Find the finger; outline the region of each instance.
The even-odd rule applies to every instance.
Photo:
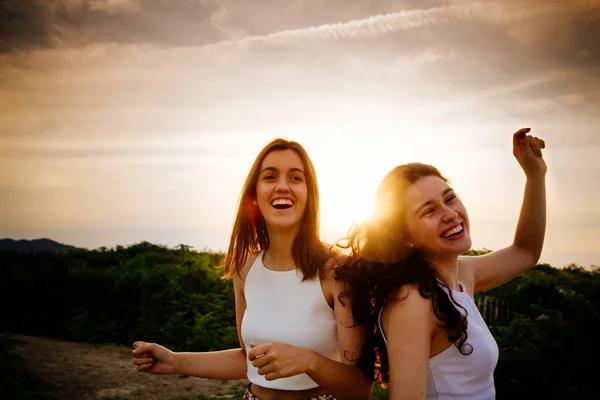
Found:
[[[543,154],[542,153],[542,148],[543,150],[542,144],[543,146],[542,140],[536,137],[535,139],[536,143],[537,150],[538,152],[538,156],[541,158]]]
[[[133,343],[133,348],[136,349],[141,346],[145,345],[147,343],[142,341],[141,341],[137,341]]]
[[[142,355],[143,356],[147,354],[152,354],[153,345],[151,344],[141,342],[144,344],[141,344],[131,352],[134,356],[138,356]]]
[[[541,143],[540,146],[541,149],[545,149],[546,145],[545,146],[545,141],[541,139],[539,139]]]
[[[540,150],[544,149],[545,145],[544,141],[543,140],[536,137],[537,146],[539,150],[539,156],[542,157],[542,151]]]
[[[144,357],[142,358],[136,358],[132,359],[132,363],[135,365],[153,364],[153,358],[149,357]]]
[[[541,157],[541,151],[539,148],[539,144],[536,137],[528,136],[528,139],[532,153],[536,156]]]
[[[260,356],[251,361],[252,365],[257,368],[261,367],[268,364],[272,361],[269,356]]]
[[[267,344],[255,345],[254,346],[250,352],[248,352],[248,358],[251,362],[252,361],[257,358],[265,355],[268,351],[270,347],[270,343],[265,343]]]
[[[272,363],[259,367],[257,371],[259,375],[266,375],[272,373],[276,371],[276,368],[274,364]]]
[[[516,148],[517,147],[521,144],[521,142],[531,130],[530,128],[521,128],[513,134],[513,144]]]
[[[152,364],[145,364],[141,365],[139,365],[135,368],[139,371],[142,372],[149,372],[152,366]]]
[[[521,146],[520,150],[522,154],[527,155],[531,155],[535,154],[534,152],[532,136],[528,135],[526,135],[523,140]]]
[[[275,380],[279,378],[279,374],[276,372],[271,372],[265,375],[265,379],[268,381]]]

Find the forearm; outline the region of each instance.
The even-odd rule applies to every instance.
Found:
[[[247,362],[245,353],[240,349],[231,349],[229,350],[210,352],[183,352],[175,353],[175,373],[182,375],[192,376],[210,379],[229,380],[247,379]]]
[[[523,201],[514,239],[514,245],[530,254],[534,264],[538,261],[542,250],[546,226],[546,197],[545,174],[539,174],[539,175],[528,177],[526,182]]]
[[[328,393],[339,399],[358,400],[367,400],[370,398],[373,384],[359,368],[355,366],[341,363],[323,356],[317,353],[313,353],[313,362],[308,374],[317,384],[327,390]]]

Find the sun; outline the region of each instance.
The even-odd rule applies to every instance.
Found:
[[[316,170],[320,194],[320,210],[321,234],[324,240],[330,243],[334,243],[346,237],[350,228],[355,224],[360,224],[373,213],[374,209],[376,189],[383,178],[394,166],[403,162],[406,157],[400,150],[404,147],[391,146],[383,137],[376,140],[364,134],[365,127],[356,126],[351,130],[346,126],[343,132],[336,132],[335,127],[329,127],[323,134],[299,139],[305,146],[310,155]]]
[[[334,188],[338,185],[325,186],[322,191],[321,204],[321,226],[322,234],[327,241],[334,242],[345,237],[351,227],[355,224],[359,224],[365,220],[373,211],[373,203],[369,196],[372,190],[365,190],[355,194],[351,197],[340,196],[339,192],[335,190],[329,190],[325,187]]]

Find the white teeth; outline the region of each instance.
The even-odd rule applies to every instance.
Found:
[[[455,234],[462,232],[463,228],[462,224],[456,227],[451,230],[447,231],[442,234],[442,237],[448,237]]]
[[[271,202],[271,205],[293,205],[293,204],[292,200],[288,199],[276,199]]]

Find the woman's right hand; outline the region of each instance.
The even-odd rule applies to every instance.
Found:
[[[132,362],[136,367],[138,371],[156,374],[171,374],[175,373],[175,353],[160,345],[155,343],[149,343],[138,341],[133,343],[134,350],[132,352],[133,358]]]

